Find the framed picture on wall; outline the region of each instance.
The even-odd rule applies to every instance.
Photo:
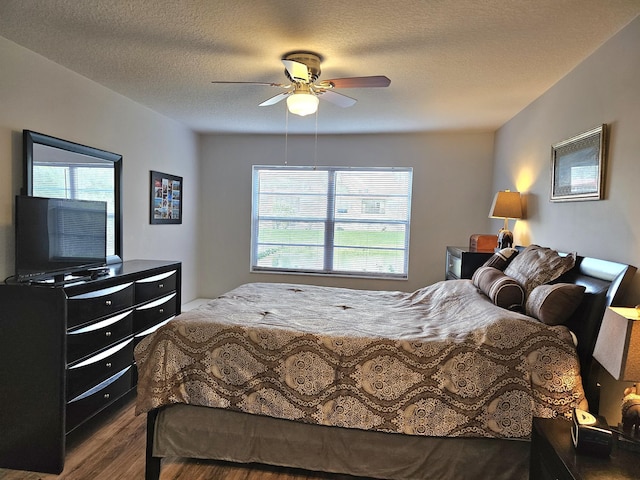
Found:
[[[606,125],[604,124],[598,127],[571,138],[558,143],[552,146],[551,165],[551,201],[556,201],[600,200],[604,198],[604,175],[606,155]]]
[[[182,177],[154,171],[150,171],[150,224],[182,224],[182,204],[183,182]]]

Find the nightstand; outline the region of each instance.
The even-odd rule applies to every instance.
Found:
[[[534,418],[531,442],[530,480],[623,480],[640,478],[640,454],[627,450],[618,449],[615,445],[610,456],[606,457],[589,456],[577,453],[573,446],[571,435],[571,423],[562,419],[552,419]]]
[[[493,252],[473,252],[467,247],[463,247],[447,246],[446,253],[446,280],[459,279],[471,279],[475,270],[484,264],[493,254]]]

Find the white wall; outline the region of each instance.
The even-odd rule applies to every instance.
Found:
[[[577,251],[580,255],[597,257],[640,266],[640,99],[640,17],[638,17],[543,95],[501,128],[496,135],[494,189],[511,183],[527,195],[527,219],[518,222],[515,231],[516,242],[523,244],[535,243],[568,251]],[[553,203],[549,201],[551,145],[601,124],[608,124],[611,130],[604,201]],[[604,414],[611,423],[617,422],[620,416],[619,408],[623,386],[613,384],[606,374],[603,380]],[[640,304],[640,276],[636,275],[631,290],[627,296],[626,305]]]
[[[378,289],[411,291],[443,279],[445,270],[445,246],[450,245],[467,245],[472,233],[486,233],[488,212],[493,194],[491,185],[492,177],[493,133],[424,133],[418,134],[341,135],[320,136],[318,140],[317,165],[388,166],[413,167],[413,189],[409,276],[408,281],[350,279],[331,277],[250,273],[251,167],[255,164],[284,164],[285,136],[229,135],[202,135],[201,140],[201,196],[203,230],[201,248],[201,294],[208,297],[216,296],[243,283],[259,281],[274,282],[310,283],[365,289]],[[314,136],[290,136],[287,148],[288,165],[314,165]]]
[[[187,128],[5,39],[0,37],[0,269],[0,280],[14,274],[14,196],[19,193],[22,185],[22,129],[28,129],[123,155],[123,168],[124,260],[138,258],[178,260],[183,261],[183,301],[196,298],[198,212],[198,163],[197,136]],[[149,185],[150,169],[184,177],[185,191],[183,225],[149,225]]]

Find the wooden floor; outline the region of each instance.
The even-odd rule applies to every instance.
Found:
[[[65,468],[61,475],[55,475],[4,469],[0,469],[0,480],[52,480],[56,479],[75,480],[143,480],[144,476],[146,415],[134,416],[134,400],[128,400],[122,407],[112,412],[98,424],[84,432],[82,436],[69,442],[67,449]],[[288,480],[333,480],[362,479],[358,477],[317,473],[293,469],[276,468],[254,465],[240,465],[222,462],[192,460],[177,458],[167,458],[162,461],[161,480]]]

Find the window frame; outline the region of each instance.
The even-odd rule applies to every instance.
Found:
[[[250,272],[256,273],[297,274],[307,275],[385,279],[408,280],[413,170],[413,167],[379,167],[295,166],[254,165],[252,169],[252,195]],[[327,171],[326,212],[324,217],[285,216],[281,217],[275,216],[259,217],[259,176],[262,171],[292,171]],[[402,220],[359,218],[335,218],[341,213],[336,207],[336,198],[341,196],[336,190],[336,178],[340,172],[404,172],[408,174],[407,193],[393,195],[376,191],[370,194],[370,199],[374,201],[385,200],[394,196],[406,198],[406,217]],[[275,221],[317,223],[324,225],[323,243],[317,246],[324,250],[324,261],[322,269],[304,268],[267,267],[258,265],[259,248],[269,244],[258,242],[260,221]],[[364,224],[391,224],[404,226],[404,242],[402,247],[377,246],[371,247],[364,247],[356,245],[336,245],[334,236],[336,225],[341,223]],[[361,270],[355,271],[334,269],[334,253],[341,248],[358,248],[403,251],[403,272],[395,273]],[[292,243],[279,245],[296,246],[312,246],[314,245]],[[352,196],[363,197],[369,194],[357,193]]]

